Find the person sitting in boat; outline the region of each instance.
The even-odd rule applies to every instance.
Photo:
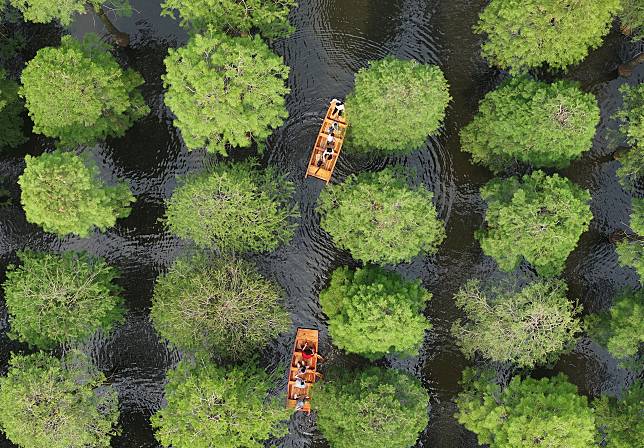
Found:
[[[344,112],[344,103],[338,99],[334,99],[330,102],[335,103],[334,108],[331,115],[333,116],[336,115],[339,117],[342,117]]]
[[[306,387],[306,383],[305,379],[299,376],[296,376],[295,379],[295,386],[296,388],[305,389]]]
[[[331,135],[334,135],[336,131],[339,131],[339,126],[337,122],[333,122],[329,127],[327,132]]]
[[[310,397],[308,395],[304,394],[297,394],[297,393],[293,395],[293,399],[296,400],[295,410],[298,411],[303,409],[305,405],[306,401],[310,401]]]
[[[297,373],[296,376],[302,376],[306,378],[307,371],[313,373],[311,371],[304,361],[298,361],[296,364],[297,369]],[[318,372],[314,372],[316,378],[317,377],[322,378],[323,376],[322,374]]]
[[[324,358],[318,354],[316,354],[315,350],[311,345],[310,346],[308,341],[306,341],[301,348],[302,354],[302,358],[304,362],[312,360],[313,358],[317,358],[319,360],[323,362]]]

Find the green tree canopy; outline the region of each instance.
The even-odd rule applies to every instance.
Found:
[[[321,227],[331,235],[335,244],[339,247],[350,251],[354,258],[365,262],[388,263],[392,264],[409,261],[418,254],[435,254],[446,235],[443,222],[437,218],[437,212],[432,202],[433,194],[424,187],[410,188],[405,178],[390,169],[375,173],[365,172],[350,176],[341,184],[329,185],[320,195],[318,210],[321,215]]]
[[[274,128],[279,127],[288,116],[284,96],[290,91],[284,84],[290,70],[283,62],[281,57],[274,54],[259,36],[234,38],[219,34],[206,36],[198,34],[193,36],[185,47],[170,50],[165,62],[167,73],[163,75],[164,85],[168,89],[164,99],[165,103],[176,116],[174,123],[180,131],[188,149],[206,148],[210,152],[226,155],[229,147],[249,148],[253,143],[263,144]]]
[[[273,38],[286,37],[294,31],[288,20],[288,13],[297,5],[295,0],[166,0],[162,5],[163,9],[162,14],[174,17],[177,10],[182,26],[197,32],[214,31],[219,31],[234,35],[244,35],[257,29],[264,38]]]
[[[464,373],[464,389],[456,399],[458,410],[456,417],[467,429],[477,434],[479,443],[494,448],[543,448],[587,448],[593,445],[595,430],[594,416],[585,396],[578,395],[576,386],[568,382],[563,373],[555,377],[536,380],[530,377],[523,380],[518,376],[514,377],[506,388],[502,388],[493,382],[493,374],[488,372],[478,375],[468,368]]]
[[[632,212],[630,216],[630,227],[634,234],[617,243],[616,250],[619,257],[620,265],[632,267],[638,273],[640,280],[644,279],[644,198],[632,199]]]
[[[482,46],[482,55],[496,66],[517,71],[541,67],[544,63],[553,68],[563,68],[579,62],[587,56],[589,50],[600,46],[605,35],[609,32],[614,15],[620,10],[620,0],[577,0],[573,2],[566,0],[492,0],[484,9],[474,30],[486,36],[486,40]]]
[[[88,33],[81,42],[70,36],[63,36],[60,47],[47,47],[39,50],[35,57],[29,62],[22,73],[20,93],[25,99],[27,108],[34,123],[33,132],[57,138],[61,146],[90,145],[109,136],[122,136],[134,122],[148,114],[149,109],[137,87],[144,83],[142,77],[132,69],[123,70],[108,51],[109,47],[93,33]]]
[[[568,255],[574,250],[581,234],[588,229],[592,214],[589,206],[590,194],[567,179],[557,175],[547,176],[543,171],[535,171],[530,175],[526,175],[521,178],[513,177],[503,180],[496,178],[481,188],[481,195],[488,204],[486,215],[486,228],[476,234],[484,253],[494,258],[502,271],[513,271],[523,259],[532,264],[540,276],[556,276],[562,272]]]
[[[24,123],[21,114],[23,110],[23,105],[18,95],[18,84],[11,80],[7,79],[4,70],[0,69],[0,149],[7,147],[15,147],[25,142],[26,139],[23,133],[23,129]]]
[[[53,0],[9,0],[10,4],[21,12],[26,20],[37,23],[48,23],[54,21],[58,21],[65,26],[70,25],[75,14],[84,14],[88,5],[95,9],[106,5],[113,11],[121,15],[130,16],[132,9],[128,0]]]
[[[603,396],[593,402],[597,424],[603,434],[599,437],[598,446],[609,448],[635,448],[641,445],[642,437],[644,433],[644,420],[641,413],[644,408],[644,388],[640,382],[634,384],[626,391],[621,399]]]
[[[272,437],[280,437],[287,433],[285,422],[289,417],[291,411],[284,408],[283,401],[267,397],[267,392],[273,385],[273,379],[262,370],[252,365],[227,368],[221,367],[205,362],[192,365],[187,361],[181,361],[174,370],[168,371],[168,382],[165,388],[165,398],[167,405],[158,411],[151,419],[156,438],[164,447],[185,448],[264,448],[264,441]]]
[[[130,214],[130,204],[136,200],[125,183],[108,186],[99,178],[98,168],[90,161],[85,161],[75,154],[57,151],[34,157],[29,155],[25,156],[26,167],[24,172],[17,181],[22,190],[21,201],[28,221],[41,226],[45,230],[62,236],[73,234],[86,237],[94,227],[102,231],[115,226],[116,219],[126,217]]]
[[[209,171],[184,178],[167,203],[166,224],[170,231],[180,237],[192,239],[199,247],[216,247],[221,250],[242,251],[271,251],[292,239],[296,226],[292,221],[299,215],[295,207],[288,204],[294,189],[293,184],[271,167],[258,171],[254,162],[243,162],[228,164],[219,164]]]
[[[333,448],[372,448],[376,446],[405,448],[414,445],[420,432],[425,428],[428,422],[427,409],[429,397],[418,380],[405,373],[390,369],[370,367],[362,371],[341,371],[316,386],[314,404],[317,410],[317,426]]]
[[[625,367],[634,367],[640,364],[635,361],[640,346],[644,341],[644,288],[636,291],[626,290],[617,297],[608,311],[588,316],[585,321],[586,328],[591,337],[606,348]]]
[[[0,377],[0,428],[11,442],[23,448],[109,448],[111,436],[118,434],[116,426],[119,414],[117,393],[112,387],[105,385],[105,376],[92,366],[88,358],[76,352],[67,355],[62,361],[41,352],[27,356],[13,355],[10,361],[7,377]]]
[[[19,252],[20,266],[9,266],[3,286],[5,294],[6,306],[10,317],[11,329],[10,336],[21,341],[42,349],[50,349],[59,344],[86,339],[99,329],[109,331],[123,316],[122,299],[118,296],[119,288],[112,282],[118,275],[117,271],[108,265],[102,259],[91,257],[85,253],[66,252],[61,255],[29,252]]]
[[[620,91],[623,96],[623,103],[621,107],[614,116],[618,121],[620,125],[620,131],[626,138],[627,143],[633,148],[619,157],[620,166],[617,171],[618,178],[623,187],[627,190],[634,191],[638,181],[642,178],[644,171],[644,84],[641,83],[634,87],[625,84],[620,87]]]
[[[472,280],[459,290],[455,297],[456,305],[465,312],[466,318],[457,320],[452,327],[452,332],[464,354],[472,359],[477,352],[494,361],[505,362],[510,361],[521,367],[531,368],[538,364],[553,362],[564,352],[572,348],[576,341],[576,334],[581,331],[580,321],[576,316],[579,310],[566,298],[567,285],[562,281],[554,280],[539,280],[517,291],[506,287],[489,287],[476,280]]]
[[[486,95],[479,105],[479,110],[473,121],[461,130],[461,141],[463,150],[471,153],[474,161],[486,165],[496,172],[504,170],[517,161],[539,167],[552,167],[563,168],[591,147],[593,137],[600,118],[600,111],[593,93],[583,93],[576,84],[568,81],[560,81],[550,84],[523,78],[511,78],[508,82]]]
[[[377,267],[367,267],[353,271],[345,267],[336,269],[333,273],[329,287],[320,294],[320,302],[325,313],[329,318],[329,331],[336,346],[351,352],[358,353],[370,359],[376,359],[390,353],[406,355],[416,355],[423,340],[424,334],[431,326],[421,312],[431,298],[431,294],[421,286],[420,281],[407,281],[397,274]]]
[[[242,260],[221,258],[212,261],[202,256],[197,256],[190,259],[178,259],[166,274],[158,277],[154,290],[151,313],[152,322],[160,335],[179,348],[199,354],[235,358],[247,355],[262,347],[273,338],[289,329],[291,319],[282,304],[282,292],[276,284],[263,278],[251,264]]]
[[[390,56],[383,59],[370,62],[370,66],[359,70],[355,77],[355,88],[346,100],[350,139],[346,149],[357,152],[370,153],[377,150],[387,153],[409,152],[422,146],[429,135],[433,135],[439,128],[445,116],[445,110],[450,100],[449,87],[441,69],[437,66],[402,60]]]
[[[619,15],[622,31],[636,40],[640,40],[644,39],[644,3],[640,0],[621,0],[622,9]]]

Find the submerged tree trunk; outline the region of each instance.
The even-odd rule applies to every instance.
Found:
[[[644,63],[644,52],[642,52],[637,55],[628,61],[624,63],[619,65],[618,72],[621,77],[628,77],[632,74],[635,69],[639,64]]]
[[[98,17],[103,24],[105,28],[110,34],[114,40],[119,46],[124,47],[129,47],[129,35],[118,30],[110,20],[104,10],[100,5],[95,5],[87,4],[88,11],[93,11]]]

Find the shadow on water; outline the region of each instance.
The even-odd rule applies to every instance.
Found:
[[[486,169],[472,165],[460,148],[458,132],[471,119],[482,96],[497,85],[502,74],[486,65],[479,55],[480,39],[470,32],[484,1],[368,0],[304,0],[290,18],[297,29],[293,37],[272,43],[290,67],[288,107],[290,118],[270,139],[262,163],[275,165],[294,182],[302,219],[293,242],[271,254],[252,257],[263,273],[282,284],[295,325],[320,327],[322,349],[330,354],[330,361],[341,365],[358,361],[332,349],[318,297],[335,267],[354,263],[347,253],[337,250],[321,229],[315,207],[323,183],[302,177],[326,102],[335,97],[343,97],[351,90],[354,74],[370,60],[390,55],[441,65],[450,84],[452,98],[442,134],[411,155],[394,159],[342,157],[337,164],[335,182],[361,170],[378,170],[389,164],[401,164],[417,182],[433,190],[440,217],[447,222],[448,238],[435,257],[422,257],[393,268],[408,278],[420,278],[434,296],[426,312],[433,325],[419,357],[406,360],[386,359],[386,364],[404,369],[418,376],[431,394],[430,424],[418,441],[417,447],[452,448],[478,446],[474,436],[455,422],[453,401],[462,369],[471,363],[460,354],[448,330],[459,315],[451,296],[469,277],[500,276],[493,261],[483,255],[472,233],[483,221],[485,206],[477,191],[492,175]],[[147,418],[161,405],[165,371],[177,361],[179,355],[158,340],[148,318],[154,279],[190,246],[163,230],[164,200],[172,194],[178,176],[203,168],[211,159],[201,151],[187,152],[163,102],[163,60],[169,48],[184,44],[188,36],[172,18],[160,17],[160,1],[133,0],[134,16],[114,19],[120,29],[131,34],[131,48],[114,51],[122,63],[140,72],[145,79],[144,96],[153,111],[123,136],[90,149],[106,178],[125,178],[138,198],[131,215],[105,234],[95,233],[88,239],[70,238],[58,239],[27,223],[19,204],[19,192],[15,181],[24,168],[22,154],[2,156],[0,173],[12,182],[14,205],[0,208],[0,256],[3,267],[16,260],[15,250],[26,249],[61,251],[66,249],[85,250],[101,256],[120,269],[128,311],[125,323],[111,336],[97,335],[86,347],[120,393],[122,434],[112,442],[116,448],[157,447]],[[591,87],[602,107],[602,121],[592,150],[563,173],[592,192],[594,220],[570,259],[565,275],[572,297],[594,312],[609,305],[617,289],[637,282],[634,272],[620,267],[608,236],[627,222],[629,197],[619,188],[604,133],[616,125],[609,118],[621,102],[617,89],[620,84],[642,82],[642,68],[629,79],[595,83],[635,51],[614,32],[603,46],[567,75]],[[565,372],[585,393],[618,392],[630,378],[603,349],[583,338],[574,352],[563,357],[554,369]],[[298,415],[290,421],[291,434],[279,442],[282,447],[328,447],[315,427],[314,418]],[[266,350],[267,368],[282,370],[288,361],[292,334],[282,336]],[[7,338],[6,310],[0,306],[0,367],[4,373],[10,351],[21,348]],[[77,36],[93,31],[104,34],[100,24],[90,16],[79,17],[70,31]],[[48,146],[43,138],[35,138],[26,146],[31,154],[40,152]],[[57,38],[43,39],[40,32],[36,36],[39,45],[56,44]],[[534,274],[522,266],[520,274],[529,277]]]

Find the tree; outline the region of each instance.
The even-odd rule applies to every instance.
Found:
[[[276,284],[263,278],[251,264],[242,260],[221,258],[209,260],[202,256],[196,256],[191,259],[178,259],[166,274],[158,277],[154,290],[151,313],[152,322],[161,336],[179,348],[201,354],[229,358],[240,358],[262,347],[273,338],[289,329],[290,321],[288,313],[281,304],[283,293]]]
[[[208,152],[226,155],[229,147],[249,148],[254,143],[262,145],[273,129],[281,126],[288,115],[284,97],[290,90],[284,85],[290,71],[279,56],[275,55],[259,36],[234,38],[223,35],[197,35],[193,36],[185,47],[170,50],[165,62],[167,73],[163,76],[164,86],[168,89],[164,99],[165,103],[175,115],[174,125],[178,128],[188,149],[206,148]]]
[[[590,194],[567,179],[557,175],[547,176],[543,171],[535,171],[530,175],[526,175],[521,178],[513,177],[504,180],[494,179],[481,188],[481,195],[488,204],[486,215],[486,228],[476,234],[484,253],[494,258],[502,271],[513,271],[523,259],[532,264],[540,276],[556,276],[563,271],[566,259],[576,246],[581,234],[588,229],[592,214],[589,206]]]
[[[367,267],[353,271],[344,267],[334,270],[329,287],[320,294],[320,302],[325,313],[329,319],[329,331],[336,346],[351,352],[358,353],[373,360],[390,353],[412,356],[417,354],[425,333],[432,326],[421,313],[432,295],[421,286],[420,281],[406,281],[398,274],[375,267]]]
[[[37,348],[50,349],[59,344],[85,339],[100,329],[110,331],[123,316],[122,299],[118,296],[119,288],[112,282],[118,275],[117,271],[99,258],[94,258],[85,253],[66,252],[61,255],[29,252],[18,252],[22,266],[9,266],[3,286],[5,293],[6,306],[10,317],[11,329],[10,336]]]
[[[620,9],[620,0],[578,0],[572,3],[566,0],[492,0],[481,13],[478,24],[474,28],[475,32],[485,35],[486,39],[482,46],[482,55],[494,65],[518,72],[533,68],[538,68],[545,64],[553,68],[564,69],[569,65],[578,63],[587,56],[589,50],[600,46],[605,35],[609,32],[613,17]]]
[[[117,392],[110,386],[105,385],[106,377],[91,365],[89,359],[79,353],[68,354],[62,361],[40,352],[27,356],[13,355],[9,363],[9,370],[6,377],[0,377],[0,428],[12,443],[23,448],[84,448],[89,447],[110,448],[110,438],[118,433],[117,424],[119,414]]]
[[[639,364],[635,359],[638,354],[639,348],[644,341],[644,290],[640,289],[636,291],[626,290],[619,295],[609,310],[593,315],[588,315],[585,321],[586,329],[591,337],[608,350],[620,363],[624,367],[635,367]]]
[[[168,404],[153,415],[151,421],[157,439],[163,446],[179,448],[261,448],[265,446],[263,442],[272,437],[280,437],[288,432],[284,421],[288,419],[291,411],[284,408],[283,403],[273,398],[267,398],[267,392],[272,386],[272,378],[262,370],[250,364],[240,367],[223,368],[203,361],[196,365],[192,365],[187,361],[181,361],[174,370],[168,372],[168,382],[165,388],[165,399]]]
[[[369,67],[360,69],[355,78],[355,87],[346,100],[347,117],[350,124],[350,138],[347,150],[363,153],[370,153],[376,150],[393,154],[410,152],[422,146],[429,135],[433,135],[439,128],[445,116],[445,110],[450,100],[449,87],[441,69],[437,66],[402,60],[389,56],[381,60],[371,61]]]
[[[644,420],[641,415],[644,404],[644,388],[640,382],[634,384],[626,391],[621,400],[613,397],[602,396],[593,402],[597,424],[603,433],[597,440],[599,446],[610,448],[633,448],[641,445],[641,439],[644,432]]]
[[[343,184],[329,185],[320,195],[318,210],[321,216],[321,227],[331,235],[335,244],[339,247],[350,251],[354,258],[365,262],[392,263],[407,262],[420,253],[427,254],[435,254],[446,235],[443,222],[437,218],[437,212],[432,202],[433,194],[423,186],[409,189],[406,179],[389,168],[377,173],[365,172],[348,177]]]
[[[60,146],[90,145],[105,138],[122,136],[133,123],[148,114],[149,109],[137,87],[144,83],[139,74],[131,69],[123,70],[108,52],[108,48],[94,33],[88,33],[81,42],[70,36],[63,36],[60,48],[48,47],[39,50],[34,59],[28,62],[22,74],[20,93],[25,99],[27,108],[34,123],[34,132],[59,139]]]
[[[25,156],[26,167],[24,172],[17,181],[22,190],[21,201],[28,221],[41,226],[45,230],[63,236],[73,233],[82,237],[88,236],[93,227],[103,231],[114,226],[117,219],[127,217],[130,212],[130,204],[136,200],[125,183],[108,186],[100,179],[98,169],[95,164],[74,154],[56,151],[36,157]]]
[[[620,265],[633,267],[638,274],[640,279],[644,279],[644,198],[632,199],[632,212],[630,216],[630,225],[631,229],[634,234],[617,243],[616,250],[619,257]]]
[[[456,402],[458,409],[456,417],[467,429],[477,434],[479,443],[494,448],[519,448],[538,447],[561,448],[586,448],[592,446],[595,430],[594,416],[585,396],[578,395],[576,386],[568,382],[566,375],[560,374],[552,378],[543,378],[539,380],[527,377],[524,381],[516,375],[505,388],[493,383],[493,372],[474,373],[471,369],[466,369],[463,374],[463,390],[457,397]]]
[[[619,156],[620,166],[617,171],[617,175],[622,186],[627,190],[632,191],[636,190],[637,183],[641,178],[644,171],[644,84],[639,84],[634,87],[626,84],[619,87],[623,97],[623,103],[621,107],[614,116],[620,125],[620,132],[626,137],[626,141],[632,148],[624,154]]]
[[[16,147],[26,141],[23,131],[24,122],[21,116],[23,105],[18,96],[18,84],[11,80],[7,79],[4,70],[0,69],[0,148],[10,147],[11,148]]]
[[[419,381],[408,374],[391,369],[369,367],[361,371],[340,371],[331,379],[316,385],[315,400],[318,427],[332,448],[370,448],[374,446],[393,447],[409,447],[415,443],[419,434],[427,425],[428,394],[422,387]]]
[[[472,280],[459,290],[455,297],[456,305],[465,312],[466,319],[459,319],[452,325],[452,332],[464,354],[472,359],[477,352],[494,361],[515,363],[520,367],[531,368],[538,364],[555,362],[561,353],[570,350],[576,342],[576,334],[581,331],[580,322],[576,316],[580,310],[566,298],[567,285],[561,280],[539,280],[519,290],[515,290],[505,287],[489,287],[476,280]]]
[[[619,17],[621,24],[621,29],[623,33],[630,36],[635,40],[640,40],[644,39],[644,4],[639,0],[621,0],[622,8]]]
[[[181,20],[181,26],[197,32],[216,31],[225,32],[233,36],[246,35],[254,30],[258,30],[261,35],[267,39],[286,37],[294,31],[288,20],[288,14],[297,5],[295,0],[166,0],[162,5],[162,15],[170,16],[174,18],[176,9]]]
[[[463,150],[471,153],[474,161],[486,165],[496,172],[502,171],[516,162],[530,164],[534,166],[563,168],[591,147],[595,129],[600,119],[600,111],[593,93],[583,93],[574,82],[560,81],[550,84],[523,78],[511,78],[508,82],[485,96],[473,121],[461,130],[461,142]]]
[[[270,251],[292,239],[296,226],[292,221],[299,216],[295,207],[288,204],[294,189],[294,185],[270,166],[260,172],[253,161],[227,164],[219,164],[209,171],[184,178],[167,203],[166,224],[170,231],[180,237],[192,239],[198,246],[206,248],[214,246],[221,250],[242,251]]]

